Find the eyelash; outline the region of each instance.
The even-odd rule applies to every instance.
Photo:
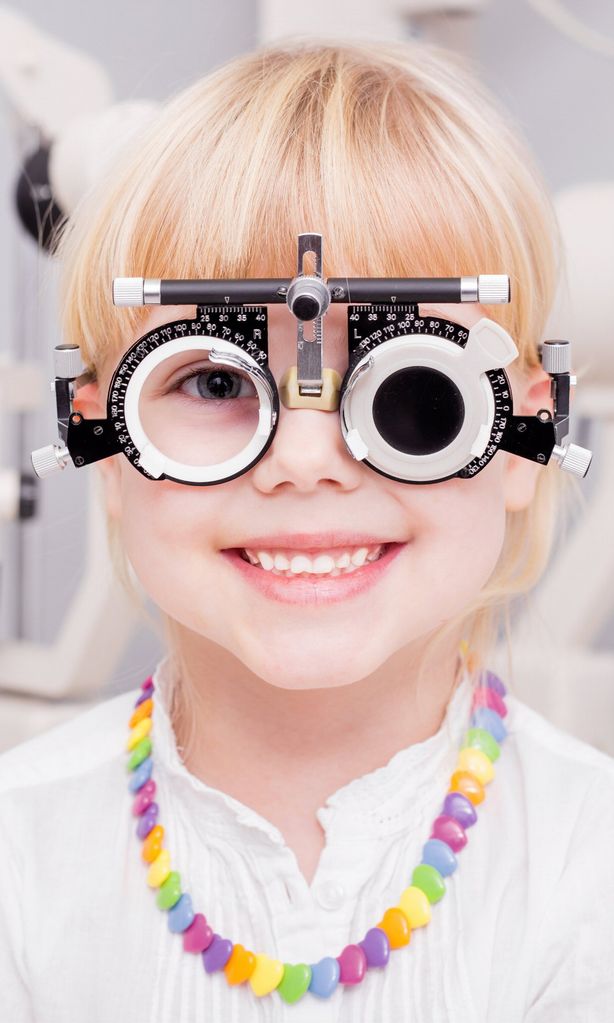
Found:
[[[217,367],[210,363],[205,366],[189,371],[182,377],[177,380],[169,389],[166,393],[175,393],[187,381],[213,371]],[[228,370],[224,370],[232,379],[238,378],[241,382],[246,379],[239,374],[234,373]],[[210,400],[224,402],[229,399],[219,399],[211,398]],[[183,394],[180,396],[193,400],[193,396]]]

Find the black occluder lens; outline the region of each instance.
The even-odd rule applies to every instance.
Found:
[[[394,372],[379,386],[373,401],[373,416],[376,427],[386,442],[401,452],[412,455],[428,455],[445,448],[456,437],[464,422],[465,408],[461,392],[447,375],[431,367],[411,366]]]

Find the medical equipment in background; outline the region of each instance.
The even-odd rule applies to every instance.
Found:
[[[58,227],[119,149],[155,112],[159,104],[148,102],[114,104],[109,78],[95,61],[43,32],[8,6],[0,6],[0,85],[7,100],[14,143],[22,168],[15,190],[16,207],[23,226],[43,249],[48,249],[54,228]],[[0,642],[0,751],[75,714],[116,673],[118,662],[137,626],[139,614],[113,575],[108,550],[100,481],[92,476],[80,497],[83,502],[86,547],[82,572],[53,643],[37,643],[17,636]],[[0,363],[0,437],[15,433],[13,420],[33,412],[45,403],[44,366],[51,353],[42,351],[38,360],[19,360],[18,352],[32,346],[27,335],[32,323],[23,300],[14,305],[16,313],[9,335],[17,339],[16,357],[4,354]],[[32,520],[37,507],[36,476],[27,471],[0,466],[0,523],[19,516]],[[40,250],[21,255],[15,243],[15,263],[22,279],[18,290],[25,293],[39,277]],[[2,580],[2,599],[20,599],[19,590],[8,589],[5,575]],[[5,553],[15,561],[15,550]]]
[[[286,0],[260,0],[258,7],[258,37],[260,43],[271,43],[296,34],[308,36],[315,32],[327,39],[338,39],[342,41],[361,39],[375,40],[379,39],[398,40],[414,35],[466,54],[472,52],[475,40],[476,17],[490,5],[491,0],[377,0],[370,2],[355,0],[337,0],[333,5],[327,0],[311,0],[308,5],[288,4]]]

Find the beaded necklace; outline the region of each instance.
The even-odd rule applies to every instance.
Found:
[[[169,851],[163,847],[164,827],[157,823],[159,808],[154,799],[157,783],[151,778],[153,766],[151,738],[154,684],[151,676],[144,681],[129,722],[130,732],[125,746],[130,755],[126,769],[131,773],[128,789],[135,795],[132,812],[138,819],[136,834],[142,842],[141,857],[148,865],[147,884],[158,891],[156,903],[166,914],[170,932],[182,934],[184,951],[201,955],[206,974],[223,970],[229,986],[249,982],[254,994],[260,997],[276,991],[287,1004],[295,1004],[307,991],[320,998],[328,998],[339,985],[359,985],[369,969],[387,966],[391,951],[409,944],[412,929],[426,925],[431,919],[431,905],[439,901],[447,890],[443,879],[457,870],[456,854],[467,844],[466,830],[477,821],[475,807],[485,799],[485,787],[494,777],[493,763],[500,755],[500,744],[508,733],[502,719],[508,714],[504,699],[507,689],[492,671],[482,670],[472,696],[470,721],[440,814],[433,823],[430,837],[423,846],[422,860],[413,870],[410,885],[402,892],[397,904],[386,909],[377,925],[369,929],[360,941],[346,946],[337,957],[326,956],[315,963],[290,964],[250,950],[213,931],[204,914],[193,910],[191,896],[181,890],[180,874],[171,869]],[[470,671],[476,666],[464,640],[460,645],[461,655]]]

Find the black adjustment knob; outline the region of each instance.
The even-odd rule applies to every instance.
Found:
[[[302,294],[296,297],[292,305],[292,311],[297,318],[303,321],[310,321],[316,318],[320,313],[320,304],[314,296]]]

